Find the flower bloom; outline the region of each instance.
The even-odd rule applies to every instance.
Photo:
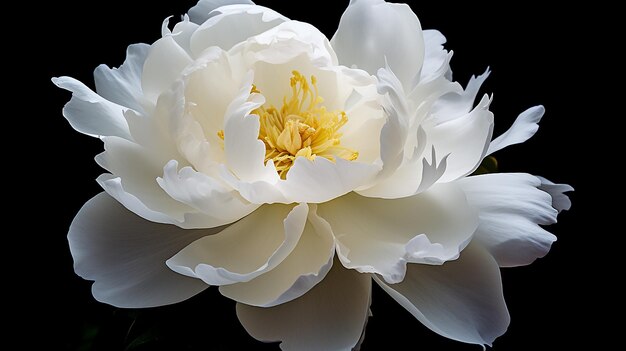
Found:
[[[281,341],[283,350],[347,350],[357,346],[369,313],[372,280],[432,331],[462,342],[489,345],[508,328],[509,318],[502,294],[499,267],[525,265],[546,254],[556,238],[540,226],[555,223],[558,212],[571,206],[565,192],[573,189],[527,174],[493,174],[472,176],[485,157],[509,145],[523,142],[533,135],[545,110],[539,105],[522,113],[507,132],[492,140],[493,122],[489,96],[483,96],[474,107],[479,88],[490,72],[472,78],[465,87],[452,80],[450,65],[451,53],[442,48],[446,38],[436,30],[422,30],[417,17],[407,5],[375,0],[351,0],[331,41],[310,24],[288,19],[272,10],[244,0],[201,0],[171,31],[167,19],[162,26],[162,37],[151,45],[130,45],[125,63],[115,70],[102,65],[95,70],[96,92],[70,77],[54,78],[55,84],[74,93],[62,113],[77,131],[102,139],[105,151],[95,159],[107,172],[97,179],[105,191],[88,201],[75,217],[68,235],[77,274],[92,281],[94,298],[119,307],[148,307],[175,303],[190,298],[210,286],[218,286],[221,294],[238,302],[237,315],[248,332],[261,341]]]

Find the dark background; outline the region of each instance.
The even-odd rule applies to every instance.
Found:
[[[34,64],[29,65],[28,83],[35,82],[35,95],[23,104],[27,131],[36,135],[27,142],[40,152],[22,151],[34,179],[26,178],[34,195],[26,201],[39,203],[31,213],[43,212],[39,220],[29,217],[28,254],[34,255],[36,268],[26,275],[30,285],[25,310],[13,323],[17,333],[7,339],[28,345],[42,343],[53,349],[80,350],[278,350],[277,346],[258,343],[248,336],[236,319],[233,302],[219,296],[214,288],[188,301],[172,306],[143,310],[121,310],[95,302],[90,293],[91,283],[75,276],[65,235],[72,219],[83,203],[101,190],[94,180],[102,171],[92,159],[102,151],[101,141],[76,133],[62,117],[61,108],[70,99],[70,94],[54,87],[50,80],[53,76],[70,75],[93,87],[92,71],[99,63],[117,67],[124,61],[126,45],[138,42],[152,42],[159,37],[162,20],[171,14],[177,18],[195,4],[194,0],[165,2],[160,4],[147,0],[109,0],[101,2],[59,0],[37,5],[36,12],[26,8],[25,22],[35,27],[36,34],[30,36],[20,32],[20,25],[5,30],[21,40]],[[438,28],[448,39],[447,48],[455,51],[452,65],[456,80],[465,84],[472,74],[481,74],[489,65],[493,72],[482,91],[495,94],[492,109],[496,116],[496,136],[505,130],[519,113],[532,105],[545,104],[547,111],[538,133],[525,144],[511,147],[496,154],[503,172],[521,171],[544,176],[556,182],[567,182],[575,187],[573,210],[560,216],[560,223],[549,229],[559,237],[549,255],[530,266],[503,270],[504,291],[512,318],[508,332],[494,343],[494,350],[547,350],[598,343],[594,332],[600,307],[591,294],[605,286],[589,266],[596,249],[590,237],[606,234],[584,230],[592,212],[600,204],[592,199],[591,171],[604,168],[588,149],[602,143],[590,136],[598,117],[590,92],[600,87],[595,77],[608,67],[595,67],[589,58],[595,49],[596,26],[589,23],[594,17],[591,9],[570,7],[549,9],[534,0],[518,4],[478,5],[455,5],[441,1],[411,1],[410,5],[420,18],[423,29]],[[424,327],[375,285],[372,311],[363,350],[481,350],[480,346],[463,344],[445,339]],[[258,0],[258,4],[269,6],[291,18],[311,22],[331,38],[348,0],[329,5],[303,1],[284,2]]]

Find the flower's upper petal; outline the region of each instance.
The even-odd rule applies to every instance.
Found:
[[[297,299],[274,307],[266,308],[249,306],[241,303],[237,304],[237,314],[245,329],[255,338],[262,341],[282,341],[280,346],[283,351],[294,351],[333,350],[350,351],[358,343],[363,331],[369,312],[371,289],[371,280],[370,276],[346,269],[336,262],[326,277],[306,294]]]
[[[445,66],[444,75],[450,73],[449,59],[449,55],[448,51],[444,49],[443,44],[445,44],[446,40],[445,36],[437,30],[424,30],[423,32],[425,49],[425,54],[424,63],[422,67],[420,81],[429,81],[440,76],[440,67]]]
[[[447,157],[447,163],[446,170],[438,182],[449,182],[470,174],[477,169],[486,154],[493,131],[493,113],[488,110],[490,100],[486,94],[476,107],[469,113],[461,117],[433,125],[424,125],[429,142],[436,150],[439,157]]]
[[[323,279],[331,268],[334,254],[334,241],[329,224],[315,214],[315,205],[309,205],[310,209],[307,222],[303,233],[297,245],[287,258],[270,271],[247,282],[228,285],[220,287],[220,292],[224,295],[239,302],[254,306],[269,307],[281,304],[297,298],[306,293]]]
[[[249,5],[232,5],[219,8],[212,17],[200,25],[198,29],[193,35],[191,39],[191,50],[195,56],[199,56],[204,50],[212,46],[217,46],[227,51],[237,44],[243,42],[252,37],[260,34],[288,20],[287,18],[272,10],[261,6]]]
[[[222,6],[238,4],[244,4],[253,5],[254,3],[249,0],[199,0],[197,4],[195,5],[189,10],[188,15],[191,21],[195,23],[200,25],[213,16],[218,14],[212,11]]]
[[[133,44],[128,47],[125,62],[118,68],[110,68],[103,64],[97,67],[94,74],[96,89],[99,95],[110,101],[134,110],[141,113],[144,111],[143,100],[143,93],[141,85],[141,77],[145,60],[150,48],[148,44]]]
[[[537,131],[539,127],[538,124],[545,112],[545,108],[543,106],[539,105],[530,108],[520,114],[509,129],[490,143],[487,155],[491,154],[508,146],[515,144],[522,143],[531,138]]]
[[[173,35],[168,35],[156,41],[151,47],[144,63],[141,84],[145,96],[149,101],[156,103],[157,99],[162,93],[170,88],[175,81],[181,78],[181,74],[188,65],[192,63],[192,59],[184,48],[177,43]]]
[[[318,214],[328,221],[336,238],[338,255],[344,265],[363,273],[378,273],[389,283],[399,283],[404,277],[407,262],[430,264],[441,264],[448,260],[455,259],[470,240],[478,224],[477,216],[468,204],[462,191],[452,184],[443,184],[434,187],[423,193],[410,197],[391,200],[367,198],[352,193],[319,206]]]
[[[483,245],[494,257],[501,267],[525,265],[532,263],[536,258],[543,257],[549,250],[556,237],[544,229],[540,225],[555,224],[558,211],[553,206],[553,199],[549,193],[541,190],[542,181],[538,178],[528,174],[488,174],[463,178],[457,182],[466,193],[469,203],[479,210],[480,223],[474,239]],[[555,198],[561,202],[561,197],[568,199],[561,191],[570,191],[570,187],[563,185],[555,193]]]
[[[488,68],[481,76],[472,76],[465,89],[457,91],[450,92],[440,97],[433,106],[431,111],[432,117],[437,124],[456,119],[467,115],[473,108],[476,97],[482,85],[490,75],[490,71]]]
[[[94,297],[98,300],[118,307],[131,308],[143,308],[171,304],[185,300],[204,290],[209,286],[199,280],[186,277],[171,271],[164,262],[179,250],[200,237],[212,234],[215,229],[203,230],[183,230],[175,226],[152,223],[134,215],[105,193],[101,193],[86,203],[76,216],[70,227],[68,239],[74,262],[74,267],[77,274],[86,279],[95,281],[92,289]]]
[[[404,4],[387,3],[382,0],[359,0],[352,1],[342,16],[338,29],[331,41],[333,47],[337,53],[341,65],[354,66],[374,74],[381,68],[385,67],[385,60],[397,75],[405,87],[409,87],[420,71],[424,58],[424,42],[420,22],[408,5]]]
[[[183,20],[177,23],[171,31],[169,28],[169,18],[165,20],[162,26],[162,35],[163,37],[171,35],[178,45],[182,48],[191,56],[192,53],[191,48],[191,39],[192,35],[196,32],[200,25],[190,21],[188,15],[183,16]]]
[[[309,206],[303,203],[296,206],[282,205],[266,205],[217,234],[212,236],[208,236],[193,242],[167,261],[167,265],[173,270],[181,274],[201,279],[211,285],[224,285],[249,281],[258,276],[273,269],[285,259],[295,248],[304,230]]]
[[[74,129],[80,132],[94,137],[105,136],[116,136],[127,139],[131,138],[126,120],[124,117],[124,107],[109,101],[94,92],[78,80],[68,77],[52,78],[53,83],[59,87],[72,92],[72,98],[63,109],[63,114]]]
[[[428,328],[446,337],[466,343],[489,345],[507,330],[510,319],[504,300],[499,269],[497,264],[489,254],[478,245],[472,243],[462,253],[458,260],[447,262],[441,266],[433,266],[417,264],[409,264],[404,282],[389,285],[376,276],[375,281],[392,297]]]
[[[240,197],[238,193],[218,180],[205,174],[196,171],[191,167],[184,167],[178,171],[178,161],[172,160],[164,168],[163,177],[157,179],[158,184],[174,199],[191,207],[215,221],[215,225],[222,225],[231,223],[244,217],[259,207],[259,205],[252,204]]]

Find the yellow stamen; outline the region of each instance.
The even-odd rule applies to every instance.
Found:
[[[292,90],[291,99],[283,98],[283,106],[279,110],[272,105],[267,107],[263,106],[250,112],[259,116],[260,120],[259,140],[263,141],[266,146],[265,162],[272,160],[281,178],[285,179],[288,172],[298,156],[313,160],[317,157],[323,157],[334,162],[337,157],[352,161],[358,159],[358,152],[342,146],[340,140],[342,134],[338,131],[349,121],[344,111],[328,111],[322,106],[323,100],[318,94],[317,81],[315,76],[311,76],[311,88],[306,78],[299,71],[293,71],[290,83]],[[250,93],[261,93],[254,84]],[[224,140],[224,131],[218,131],[218,137]]]

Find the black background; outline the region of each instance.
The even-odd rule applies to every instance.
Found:
[[[51,349],[84,350],[122,350],[133,342],[145,342],[138,350],[278,350],[277,346],[258,343],[247,335],[236,319],[233,303],[212,289],[186,302],[174,306],[136,311],[120,310],[95,302],[90,293],[90,284],[74,274],[65,234],[73,217],[83,203],[101,190],[94,180],[102,171],[92,159],[103,149],[100,141],[75,132],[62,117],[61,108],[69,100],[70,94],[54,87],[50,80],[52,76],[70,75],[93,87],[92,71],[100,62],[117,67],[124,61],[126,45],[138,42],[152,42],[159,37],[162,20],[171,14],[177,18],[195,4],[193,0],[157,3],[147,0],[109,0],[102,2],[59,0],[37,6],[36,12],[26,8],[25,20],[36,29],[36,37],[21,33],[18,25],[6,30],[13,36],[19,36],[34,64],[29,64],[29,83],[35,83],[35,97],[24,102],[20,117],[27,122],[26,131],[35,135],[24,149],[20,146],[12,148],[32,172],[28,187],[34,193],[20,209],[29,214],[27,253],[34,256],[36,268],[26,275],[32,288],[15,289],[29,292],[25,310],[13,323],[18,332],[7,341],[29,344],[42,342]],[[588,149],[601,142],[589,139],[598,116],[588,91],[600,88],[593,78],[599,73],[589,58],[596,45],[592,10],[572,7],[549,9],[534,1],[512,4],[506,2],[487,8],[483,5],[455,5],[444,1],[414,2],[409,3],[420,18],[423,28],[440,30],[448,39],[447,48],[455,51],[452,66],[456,80],[465,84],[472,74],[481,74],[489,65],[493,72],[482,91],[495,94],[492,109],[496,116],[496,135],[505,130],[519,113],[532,105],[545,104],[547,113],[536,136],[525,144],[511,147],[496,154],[503,172],[521,171],[544,176],[556,182],[567,182],[575,187],[573,210],[560,216],[560,223],[549,229],[559,237],[549,255],[530,266],[503,270],[504,291],[512,318],[508,332],[494,343],[494,350],[518,350],[551,349],[592,344],[596,319],[592,314],[601,309],[590,295],[604,285],[588,265],[596,251],[589,236],[604,234],[585,231],[586,220],[598,204],[592,198],[591,169],[598,169],[597,160]],[[372,311],[363,350],[481,350],[479,346],[450,341],[427,329],[375,286]],[[311,22],[331,38],[348,0],[327,5],[304,1],[283,2],[258,0],[257,4],[269,6],[291,18]]]

